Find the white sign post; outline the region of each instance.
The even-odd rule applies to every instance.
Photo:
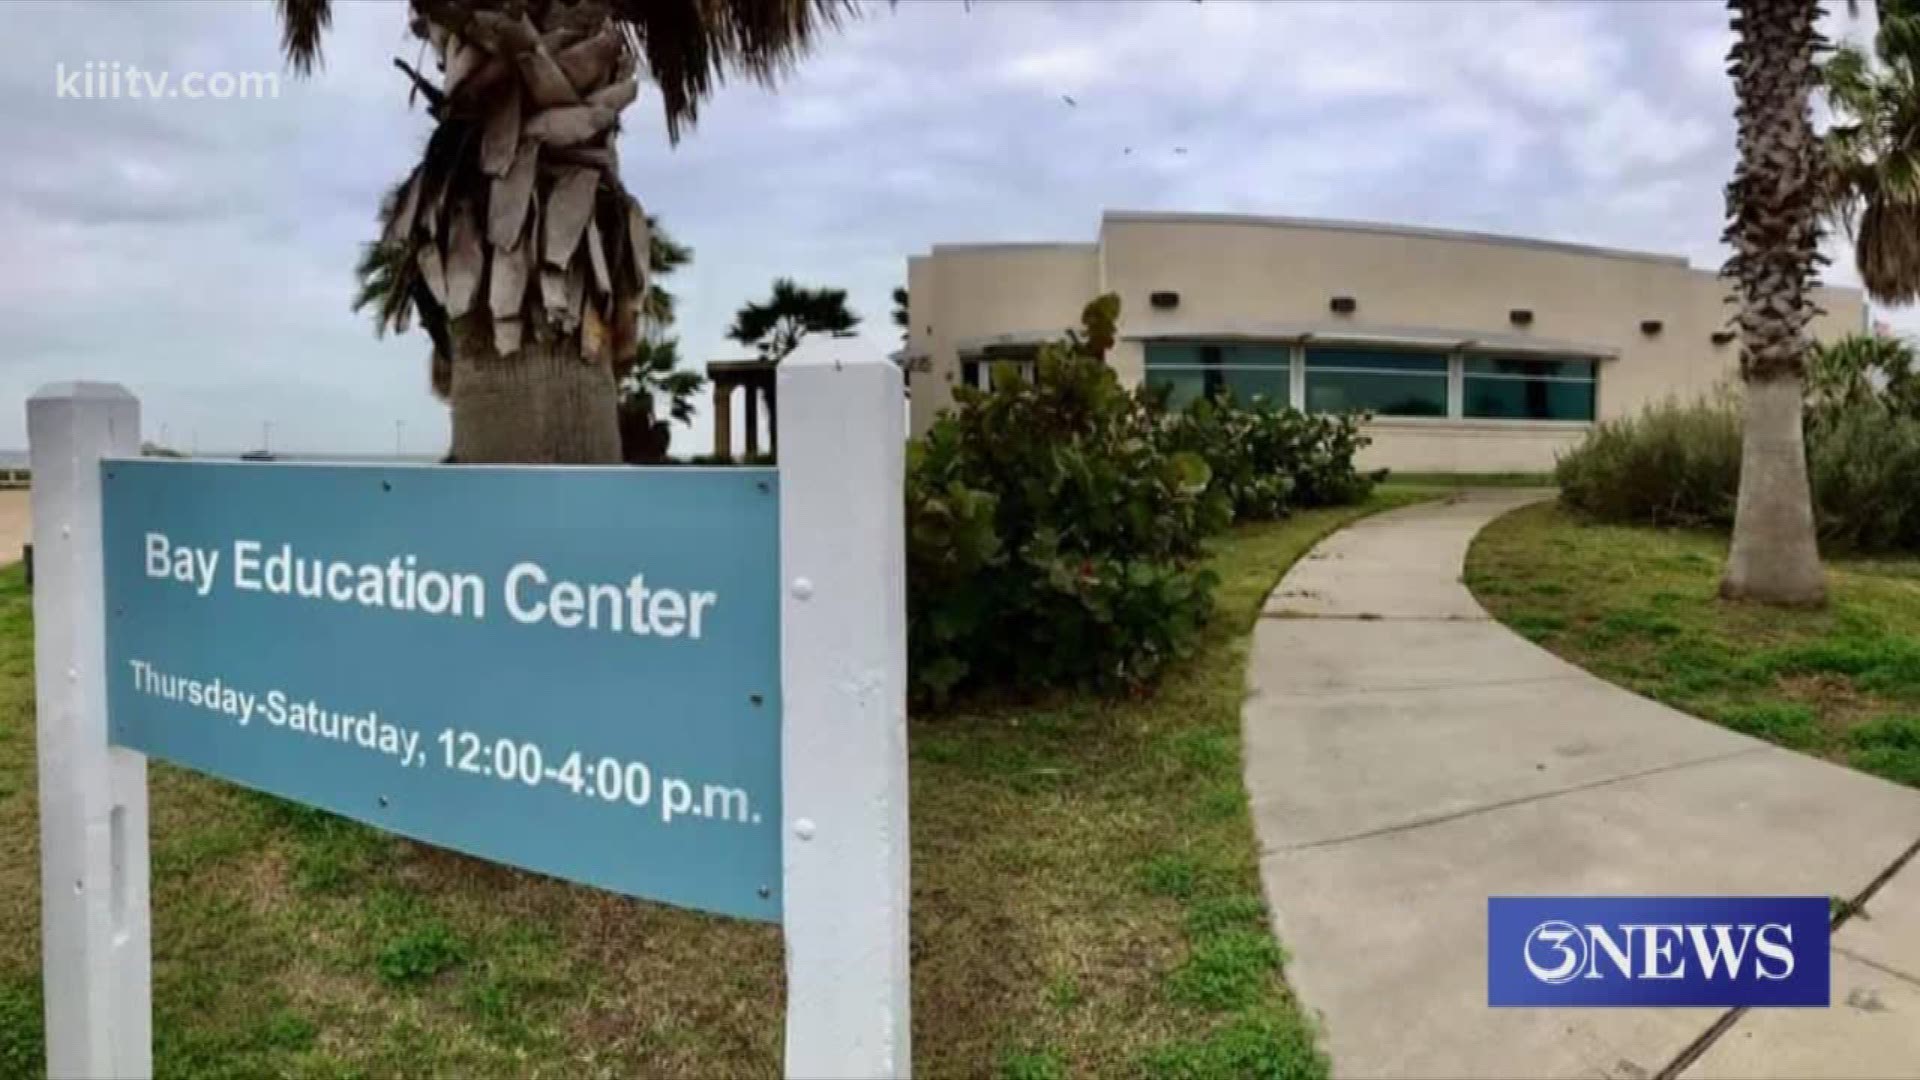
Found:
[[[903,390],[900,369],[880,357],[835,362],[851,343],[834,340],[789,356],[779,370],[781,512],[784,865],[784,921],[787,955],[786,1076],[797,1078],[905,1078],[910,1074],[909,867],[906,707]]]
[[[68,383],[46,387],[28,402],[35,572],[34,601],[38,766],[41,836],[42,948],[48,1072],[53,1078],[120,1078],[152,1075],[147,781],[145,755],[109,746],[99,460],[139,454],[139,406],[131,394],[114,384]]]

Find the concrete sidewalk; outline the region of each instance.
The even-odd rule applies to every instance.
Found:
[[[1496,894],[1784,894],[1858,896],[1920,838],[1920,793],[1772,746],[1658,705],[1585,674],[1492,622],[1459,580],[1468,543],[1489,520],[1542,494],[1490,490],[1371,517],[1329,538],[1298,563],[1273,593],[1255,636],[1243,725],[1264,885],[1296,990],[1322,1022],[1337,1076],[1650,1077],[1667,1068],[1720,1018],[1720,1010],[1496,1010],[1486,1007],[1486,900]],[[1834,938],[1833,1009],[1748,1012],[1680,1073],[1687,1077],[1920,1077],[1920,859],[1913,860]]]

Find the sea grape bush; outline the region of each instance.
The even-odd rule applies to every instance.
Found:
[[[1161,423],[1162,445],[1198,454],[1210,465],[1210,489],[1225,500],[1235,520],[1272,520],[1284,517],[1294,500],[1296,481],[1289,468],[1262,468],[1253,445],[1256,412],[1236,407],[1231,400],[1202,398],[1177,411],[1166,411]],[[1156,409],[1166,410],[1163,391],[1151,397]],[[1255,401],[1254,408],[1259,409],[1265,401]]]
[[[1002,364],[989,390],[956,387],[957,408],[943,415],[910,450],[906,492],[910,662],[916,696],[937,702],[964,688],[990,687],[1018,691],[1064,686],[1133,687],[1152,681],[1170,661],[1189,653],[1213,608],[1214,574],[1203,566],[1204,541],[1237,520],[1279,518],[1292,506],[1363,498],[1372,481],[1353,472],[1352,456],[1364,443],[1355,420],[1306,418],[1285,410],[1237,408],[1228,401],[1169,412],[1159,394],[1125,389],[1103,359],[1114,339],[1119,300],[1109,295],[1087,305],[1080,330],[1040,348],[1029,373]]]
[[[1235,521],[1278,520],[1294,508],[1350,504],[1367,498],[1375,479],[1355,468],[1354,457],[1371,441],[1359,430],[1364,417],[1356,414],[1310,415],[1259,398],[1243,406],[1229,395],[1194,400],[1185,409],[1168,413],[1163,423],[1163,440],[1169,447],[1199,453],[1211,467],[1213,488],[1230,500]]]
[[[1118,306],[1103,298],[1086,309],[1083,332],[1040,348],[1031,379],[1002,368],[989,391],[958,388],[959,409],[944,415],[910,452],[907,487],[909,645],[916,692],[940,700],[965,683],[1027,688],[1069,684],[1128,685],[1150,680],[1168,660],[1187,652],[1211,610],[1214,575],[1199,566],[1202,540],[1231,517],[1225,499],[1209,491],[1207,465],[1197,453],[1167,451],[1158,439],[1157,416],[1145,400],[1123,388],[1101,358]]]

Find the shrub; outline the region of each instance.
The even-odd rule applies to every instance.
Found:
[[[1276,520],[1284,517],[1293,503],[1295,480],[1287,470],[1260,467],[1253,445],[1254,412],[1265,404],[1257,400],[1251,409],[1238,408],[1229,398],[1213,399],[1200,398],[1191,402],[1184,410],[1167,410],[1161,431],[1162,444],[1170,450],[1197,453],[1210,467],[1210,491],[1222,497],[1236,520]],[[1148,391],[1154,408],[1166,411],[1165,390]]]
[[[1808,426],[1809,468],[1821,540],[1853,549],[1920,549],[1920,434],[1920,420],[1871,405],[1819,411]]]
[[[1733,518],[1741,456],[1741,423],[1733,406],[1725,401],[1685,404],[1669,401],[1650,408],[1638,416],[1606,422],[1594,429],[1582,444],[1560,457],[1555,470],[1563,503],[1601,520],[1659,526],[1729,526]]]
[[[1130,686],[1153,678],[1168,660],[1187,653],[1212,608],[1213,573],[1198,566],[1202,540],[1232,517],[1227,497],[1210,489],[1210,471],[1200,454],[1168,450],[1160,436],[1159,417],[1145,397],[1122,388],[1102,359],[1118,312],[1117,298],[1104,297],[1087,306],[1083,332],[1040,348],[1031,380],[1008,368],[996,374],[992,391],[957,388],[960,409],[942,416],[909,454],[907,494],[910,665],[917,694],[939,699],[968,682],[1026,689],[1074,683]]]
[[[1579,446],[1561,457],[1556,472],[1564,504],[1603,521],[1660,526],[1731,526],[1739,486],[1741,419],[1730,401],[1683,405],[1670,402],[1651,408],[1639,416],[1602,424]],[[1868,550],[1920,548],[1920,465],[1920,419],[1892,407],[1888,400],[1855,397],[1829,398],[1809,409],[1806,430],[1808,466],[1818,528],[1823,542],[1837,548]]]
[[[1279,428],[1292,431],[1295,437],[1281,440],[1269,456],[1277,463],[1289,462],[1294,477],[1296,506],[1315,507],[1355,504],[1367,500],[1383,471],[1363,474],[1354,467],[1354,457],[1373,441],[1360,431],[1365,415],[1351,414],[1309,416],[1290,409],[1279,414]]]
[[[1312,416],[1258,398],[1243,407],[1229,395],[1194,400],[1185,409],[1168,413],[1161,430],[1168,449],[1198,453],[1206,460],[1212,476],[1211,489],[1229,501],[1235,520],[1278,520],[1292,508],[1347,504],[1364,500],[1371,490],[1374,479],[1355,470],[1353,457],[1371,441],[1360,433],[1361,415]],[[1164,408],[1164,393],[1149,393],[1157,407]]]

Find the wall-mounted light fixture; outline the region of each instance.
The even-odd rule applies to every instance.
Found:
[[[1734,341],[1737,337],[1737,333],[1734,330],[1724,329],[1713,332],[1711,336],[1712,343],[1716,346],[1724,346]]]
[[[1523,327],[1531,325],[1534,319],[1534,313],[1528,309],[1512,309],[1509,313],[1509,318],[1512,325]]]
[[[1334,296],[1330,302],[1330,310],[1337,314],[1353,314],[1357,309],[1357,302],[1355,298],[1348,296]]]
[[[1180,300],[1180,293],[1173,291],[1155,291],[1150,294],[1150,305],[1156,309],[1172,309],[1178,307]]]
[[[1662,321],[1654,319],[1642,320],[1640,324],[1640,329],[1643,334],[1650,336],[1659,334],[1663,330],[1663,325]]]

